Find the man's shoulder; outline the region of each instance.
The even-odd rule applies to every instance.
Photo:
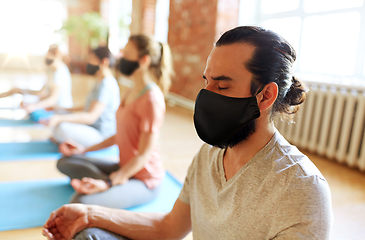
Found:
[[[287,142],[284,138],[280,135],[275,148],[276,153],[274,154],[276,158],[273,165],[274,171],[280,175],[288,175],[286,176],[293,179],[290,180],[300,182],[306,179],[312,179],[316,178],[321,179],[325,181],[325,179],[322,174],[312,161],[303,153],[296,147]]]

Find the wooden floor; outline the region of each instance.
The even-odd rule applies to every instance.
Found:
[[[322,158],[308,152],[304,151],[321,171],[329,183],[332,192],[333,210],[335,217],[331,240],[365,240],[365,174],[355,169],[351,169],[346,166],[327,159]],[[182,182],[185,178],[187,169],[193,157],[200,147],[202,143],[195,133],[192,118],[192,112],[175,106],[168,106],[165,121],[159,142],[164,161],[165,167]],[[63,175],[56,170],[55,161],[35,161],[12,161],[0,163],[0,181],[11,181],[33,179],[49,179]],[[0,128],[0,142],[15,141],[25,141],[46,139],[50,133],[50,129],[44,128],[28,129],[30,128]],[[28,229],[0,232],[0,239],[5,240],[9,239],[16,240],[24,239],[31,240],[45,239],[41,236],[41,228]],[[92,85],[92,81],[86,77],[77,76],[73,76],[74,84],[75,101],[81,103],[83,98]],[[0,73],[0,92],[6,91],[6,89],[15,84],[14,78],[27,77],[42,78],[36,74],[25,74],[25,76],[12,73]],[[5,101],[0,99],[0,107],[3,104],[13,104],[20,99],[13,99]],[[191,234],[184,239],[192,239]],[[0,109],[0,117],[2,117]]]

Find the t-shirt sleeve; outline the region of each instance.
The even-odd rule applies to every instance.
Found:
[[[107,82],[107,81],[104,80],[99,87],[95,93],[94,98],[93,100],[96,101],[100,102],[106,105],[111,101],[111,92],[112,92],[111,88]]]
[[[190,198],[192,182],[194,181],[193,177],[194,177],[197,161],[199,154],[199,152],[194,158],[191,164],[188,169],[187,175],[185,179],[184,184],[179,196],[179,200],[186,204],[190,205]]]
[[[155,99],[149,99],[151,100],[145,102],[140,108],[141,115],[140,128],[141,132],[150,133],[152,133],[159,132],[162,126],[164,118],[165,110],[164,106],[160,106],[162,105]]]
[[[309,176],[304,178],[300,179],[301,184],[294,184],[291,186],[296,186],[288,189],[285,197],[280,203],[277,213],[277,221],[273,224],[278,224],[279,229],[283,229],[272,239],[279,240],[294,239],[329,239],[329,236],[333,219],[331,203],[330,189],[325,179],[318,176]]]

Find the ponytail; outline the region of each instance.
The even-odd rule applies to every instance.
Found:
[[[165,94],[169,91],[171,84],[171,78],[174,74],[173,68],[172,65],[172,58],[170,49],[168,45],[166,44],[160,43],[161,51],[160,63],[155,67],[155,76],[157,80],[157,84],[160,88],[163,93]]]
[[[293,76],[292,78],[292,82],[283,99],[276,104],[273,110],[275,112],[283,113],[287,114],[287,118],[292,118],[292,115],[296,113],[299,109],[299,105],[303,103],[306,99],[307,89],[304,84],[300,80]]]
[[[129,38],[129,40],[136,44],[137,48],[139,52],[139,57],[142,57],[146,55],[150,56],[151,59],[150,70],[152,74],[156,79],[156,84],[160,87],[161,91],[165,94],[169,91],[171,84],[171,79],[174,74],[172,63],[172,58],[170,49],[167,44],[160,43],[156,41],[151,37],[146,35],[134,35]]]

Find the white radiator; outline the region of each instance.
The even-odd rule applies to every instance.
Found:
[[[355,87],[320,83],[308,82],[306,84],[309,89],[306,100],[302,105],[295,120],[295,124],[276,120],[276,127],[287,140],[300,148],[305,149],[341,163],[345,163],[351,167],[356,167],[365,172],[365,136],[364,132],[365,124],[365,87]]]

